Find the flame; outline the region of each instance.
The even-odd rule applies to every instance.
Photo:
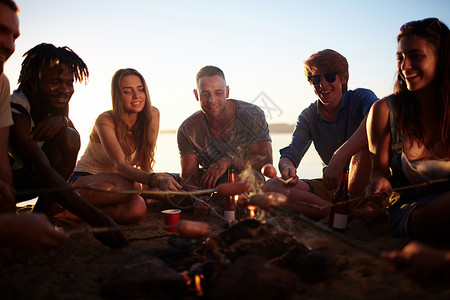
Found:
[[[252,206],[250,205],[247,207],[250,213],[250,219],[254,219],[255,217],[255,212],[256,206]]]
[[[202,274],[196,274],[195,277],[195,285],[197,292],[197,296],[203,296],[204,293],[202,288],[201,285],[201,280],[205,278],[204,277]]]
[[[186,281],[186,285],[188,286],[192,284],[192,282],[191,278],[190,278],[187,270],[182,271],[181,273],[185,280]]]

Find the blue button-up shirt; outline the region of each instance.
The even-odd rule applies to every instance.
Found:
[[[334,117],[334,121],[327,120],[320,110],[318,106],[320,99],[313,103],[300,114],[292,138],[290,145],[280,150],[281,158],[285,157],[290,159],[297,168],[301,160],[313,141],[317,152],[321,158],[324,167],[329,163],[334,153],[356,130],[369,111],[371,106],[377,99],[376,95],[370,90],[360,88],[345,92],[341,101],[340,106]]]

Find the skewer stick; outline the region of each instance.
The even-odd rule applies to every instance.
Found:
[[[208,189],[193,191],[172,191],[150,190],[141,190],[143,191],[135,190],[110,190],[106,189],[98,188],[92,186],[84,185],[86,186],[72,187],[68,186],[62,187],[48,188],[38,189],[19,191],[15,192],[15,196],[25,196],[37,194],[42,194],[73,190],[89,190],[107,193],[118,194],[137,194],[137,193],[149,195],[195,195],[212,193],[216,191],[216,189]]]
[[[399,192],[407,190],[421,187],[425,187],[434,184],[439,183],[446,182],[450,180],[450,178],[443,178],[441,179],[437,179],[422,183],[406,186],[391,189],[391,192]],[[371,197],[361,196],[359,197],[355,197],[348,200],[336,203],[323,206],[319,206],[309,203],[300,203],[300,204],[321,209],[321,210],[329,208],[340,205],[363,200],[363,202],[367,202],[367,201],[371,200]],[[389,193],[380,193],[379,196],[389,196]]]
[[[290,177],[290,178],[286,180],[281,177],[277,176],[277,172],[275,167],[271,164],[267,164],[262,167],[261,172],[263,175],[269,178],[275,178],[277,179],[284,184],[288,184],[293,178],[294,177]]]

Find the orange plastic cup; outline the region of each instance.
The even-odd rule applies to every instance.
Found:
[[[177,227],[179,223],[180,219],[181,210],[179,209],[167,209],[160,212],[163,214],[164,220],[164,225],[166,226],[166,230],[170,232],[177,232]]]

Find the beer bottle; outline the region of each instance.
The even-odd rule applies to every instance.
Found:
[[[233,195],[230,196],[225,198],[224,201],[224,216],[227,222],[231,221],[236,219],[236,203]],[[235,182],[235,176],[234,169],[228,169],[228,183]]]
[[[329,226],[330,227],[337,231],[342,232],[346,231],[348,221],[349,213],[349,204],[347,203],[338,206],[339,202],[344,202],[349,199],[348,188],[348,176],[349,168],[347,163],[344,169],[340,181],[339,186],[336,192],[334,193],[332,203],[336,206],[332,206],[330,211]]]

